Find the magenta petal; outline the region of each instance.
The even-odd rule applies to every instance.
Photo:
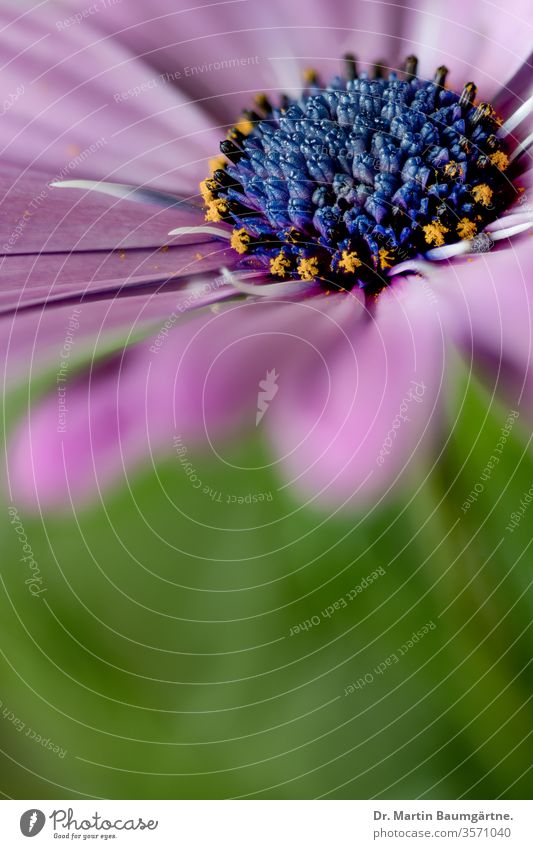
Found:
[[[170,190],[191,190],[203,176],[216,139],[202,109],[190,102],[173,86],[162,81],[145,62],[136,58],[116,39],[105,36],[94,26],[105,5],[92,16],[86,10],[91,4],[46,2],[34,6],[23,14],[19,3],[4,4],[0,12],[0,44],[2,59],[2,92],[8,106],[3,110],[0,132],[2,157],[48,171],[59,179],[89,177],[139,184],[149,183]],[[72,24],[72,15],[85,9],[85,18]],[[125,4],[131,11],[132,3]]]
[[[428,434],[437,417],[436,404],[441,388],[445,358],[445,340],[439,307],[421,286],[420,280],[413,278],[402,287],[402,283],[381,294],[375,310],[359,317],[345,338],[339,332],[336,347],[328,359],[326,370],[308,369],[293,383],[290,397],[285,396],[272,410],[270,433],[275,451],[283,460],[287,480],[312,500],[317,499],[331,506],[372,502],[385,493],[405,469],[411,466],[429,442]]]
[[[491,392],[498,392],[516,409],[533,415],[533,288],[532,284],[533,266],[533,245],[530,236],[511,240],[505,248],[478,257],[473,261],[459,261],[441,272],[443,292],[447,290],[451,305],[458,320],[451,326],[455,340],[467,359],[484,377]]]
[[[179,434],[188,446],[208,439],[214,449],[225,450],[220,438],[240,422],[254,424],[257,416],[260,385],[272,371],[278,376],[277,401],[294,393],[291,370],[310,358],[317,368],[324,362],[338,330],[337,315],[344,322],[360,310],[352,297],[330,297],[331,308],[325,313],[326,296],[303,302],[243,302],[215,313],[196,317],[182,325],[163,326],[159,335],[128,350],[106,367],[66,383],[65,416],[61,419],[56,392],[33,407],[12,438],[8,458],[8,477],[14,499],[28,507],[61,507],[94,496],[100,488],[126,475],[128,468],[155,452],[171,452],[175,435]]]

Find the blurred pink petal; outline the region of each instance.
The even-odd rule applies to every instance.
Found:
[[[283,397],[272,409],[270,434],[276,455],[284,457],[285,476],[302,494],[334,506],[370,503],[384,493],[407,467],[420,460],[428,444],[428,432],[439,420],[437,401],[443,382],[446,350],[447,310],[442,315],[418,279],[411,279],[382,293],[376,306],[351,324],[347,339],[339,338],[337,347],[329,358],[327,373],[307,367],[293,383],[293,397]]]
[[[448,285],[451,308],[459,319],[450,325],[451,334],[466,358],[484,378],[489,390],[502,395],[508,403],[533,414],[533,244],[530,237],[526,236],[509,242],[505,250],[493,251],[478,257],[473,261],[452,262],[447,269],[440,272],[440,286]]]
[[[511,5],[501,0],[497,2],[474,2],[466,3],[462,0],[449,0],[444,4],[438,0],[411,0],[404,18],[402,51],[416,54],[420,59],[420,74],[430,76],[433,68],[444,63],[449,69],[449,86],[461,90],[465,81],[472,80],[478,85],[480,99],[492,100],[521,67],[531,51],[532,30],[530,20],[530,5],[527,0],[517,0]]]
[[[112,362],[69,382],[65,390],[63,419],[57,391],[32,408],[25,423],[16,431],[11,444],[8,474],[13,498],[25,506],[67,506],[71,498],[81,502],[126,474],[126,469],[155,452],[172,450],[172,439],[177,433],[190,445],[211,440],[213,445],[238,424],[256,421],[259,384],[269,370],[279,374],[279,397],[289,400],[295,390],[286,364],[303,362],[311,356],[317,367],[325,368],[325,358],[339,332],[339,322],[345,323],[361,310],[360,300],[349,296],[319,296],[308,302],[246,302],[192,319],[159,339],[155,338],[117,354]]]
[[[242,109],[249,107],[255,93],[263,90],[272,94],[300,89],[302,68],[313,66],[328,78],[338,72],[340,57],[346,52],[355,51],[363,66],[385,56],[400,57],[395,37],[403,14],[401,7],[357,0],[337,0],[333,6],[320,0],[274,0],[268,3],[256,0],[196,4],[185,9],[178,8],[169,0],[156,0],[147,8],[141,4],[111,5],[100,14],[95,24],[129,47],[132,51],[163,74],[174,74],[176,86],[224,124],[234,121]]]
[[[125,182],[161,184],[168,190],[184,190],[201,180],[218,135],[202,110],[170,86],[149,82],[154,76],[153,69],[113,39],[95,28],[90,16],[67,28],[61,23],[70,18],[75,9],[73,4],[43,3],[22,12],[19,3],[9,2],[0,9],[0,44],[2,59],[2,89],[11,104],[0,121],[0,142],[3,156],[19,163],[44,170],[60,179],[73,174]],[[123,3],[131,11],[132,3]]]

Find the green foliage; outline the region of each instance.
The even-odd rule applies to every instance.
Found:
[[[194,457],[195,472],[212,494],[194,489],[175,456],[136,476],[102,503],[72,516],[21,517],[47,588],[38,599],[29,594],[18,540],[4,506],[0,603],[2,793],[15,798],[101,797],[136,798],[287,797],[485,798],[530,796],[531,675],[531,510],[511,533],[505,526],[533,481],[533,465],[519,420],[477,499],[465,511],[461,507],[484,471],[509,411],[501,408],[486,417],[487,399],[471,382],[444,453],[418,490],[370,515],[328,516],[298,505],[269,466],[268,450],[257,437],[241,443],[231,458],[248,472]],[[272,492],[272,501],[229,503],[227,497]],[[430,622],[436,625],[409,645],[408,640]],[[64,757],[43,745],[47,740],[67,751]]]

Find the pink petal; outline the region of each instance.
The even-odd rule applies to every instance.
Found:
[[[267,4],[259,0],[249,0],[245,3],[208,4],[182,10],[169,0],[156,0],[148,10],[139,4],[126,11],[119,3],[98,16],[98,25],[118,38],[162,72],[178,72],[177,84],[194,99],[202,97],[205,107],[227,122],[239,109],[249,105],[251,94],[259,88],[273,91],[298,87],[301,67],[315,66],[327,77],[337,72],[338,58],[350,50],[357,55],[363,67],[380,60],[396,69],[410,52],[419,56],[421,74],[432,77],[436,67],[444,63],[450,67],[450,83],[461,90],[465,81],[475,79],[485,97],[493,96],[519,68],[528,55],[531,43],[528,0],[517,0],[512,7],[500,0],[499,4],[481,2],[466,4],[461,0],[452,0],[444,6],[436,1],[416,0],[407,5],[356,0],[338,0],[332,5],[319,0],[273,0]],[[255,58],[257,63],[241,66],[239,60]]]
[[[167,209],[151,204],[117,199],[97,192],[50,186],[51,176],[38,171],[22,170],[16,165],[4,161],[0,165],[0,254],[5,255],[98,250],[121,248],[159,247],[174,241],[167,235],[170,230],[180,226],[194,226],[204,223],[202,210],[183,200],[176,208]],[[199,239],[194,236],[180,238],[179,243],[184,244]]]
[[[140,287],[106,293],[105,297],[67,300],[52,304],[48,302],[40,308],[26,309],[0,318],[0,356],[4,388],[27,383],[48,370],[57,371],[65,341],[68,341],[68,356],[73,369],[76,363],[85,363],[91,359],[100,357],[111,348],[115,350],[138,339],[174,326],[182,314],[201,305],[212,303],[232,295],[233,291],[220,276],[201,275],[193,281],[181,280],[175,289],[172,285]]]
[[[410,469],[428,446],[430,426],[439,421],[436,406],[442,384],[445,361],[445,331],[446,307],[434,301],[417,277],[382,292],[376,305],[354,323],[345,339],[339,332],[335,351],[331,352],[326,369],[306,369],[293,384],[290,397],[286,396],[273,408],[270,431],[275,453],[283,459],[287,480],[311,500],[318,499],[332,506],[372,503],[383,495],[406,469]]]
[[[530,5],[528,0],[517,0],[511,5],[501,0],[497,2],[474,2],[466,3],[462,0],[449,0],[446,4],[424,0],[412,0],[409,5],[409,11],[404,20],[402,50],[419,56],[421,75],[431,76],[436,67],[444,63],[450,70],[448,81],[451,87],[460,91],[465,82],[472,80],[478,85],[480,99],[492,100],[528,57],[531,47]]]
[[[175,288],[185,278],[218,273],[222,266],[231,266],[235,263],[236,253],[229,248],[226,241],[199,237],[197,243],[172,246],[164,249],[97,251],[10,256],[3,258],[2,273],[5,283],[0,293],[0,313],[20,312],[21,308],[45,306],[57,301],[72,301],[85,297],[110,297],[143,287],[161,290],[165,283]]]

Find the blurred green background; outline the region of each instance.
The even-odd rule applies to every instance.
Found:
[[[34,599],[25,586],[18,539],[3,508],[0,604],[2,794],[15,798],[199,798],[240,797],[271,798],[528,798],[531,794],[531,618],[531,536],[533,505],[512,534],[505,528],[533,481],[533,456],[524,452],[524,430],[518,422],[483,493],[465,514],[460,509],[493,453],[509,409],[491,407],[481,387],[464,377],[456,396],[463,403],[444,455],[418,491],[370,515],[329,516],[301,508],[271,471],[231,471],[202,457],[193,457],[199,478],[222,496],[220,502],[194,490],[174,455],[152,470],[139,473],[101,504],[70,517],[20,515],[48,590]],[[268,463],[267,447],[255,436],[241,443],[233,459],[245,467]],[[377,569],[384,573],[328,618],[321,613]],[[227,504],[224,494],[273,493],[271,503]],[[401,646],[430,621],[436,625],[399,657]],[[291,628],[308,619],[318,623],[291,636]],[[9,408],[13,418],[22,400],[13,396]],[[364,683],[345,696],[345,689],[360,678]],[[65,754],[44,746],[48,740]]]

